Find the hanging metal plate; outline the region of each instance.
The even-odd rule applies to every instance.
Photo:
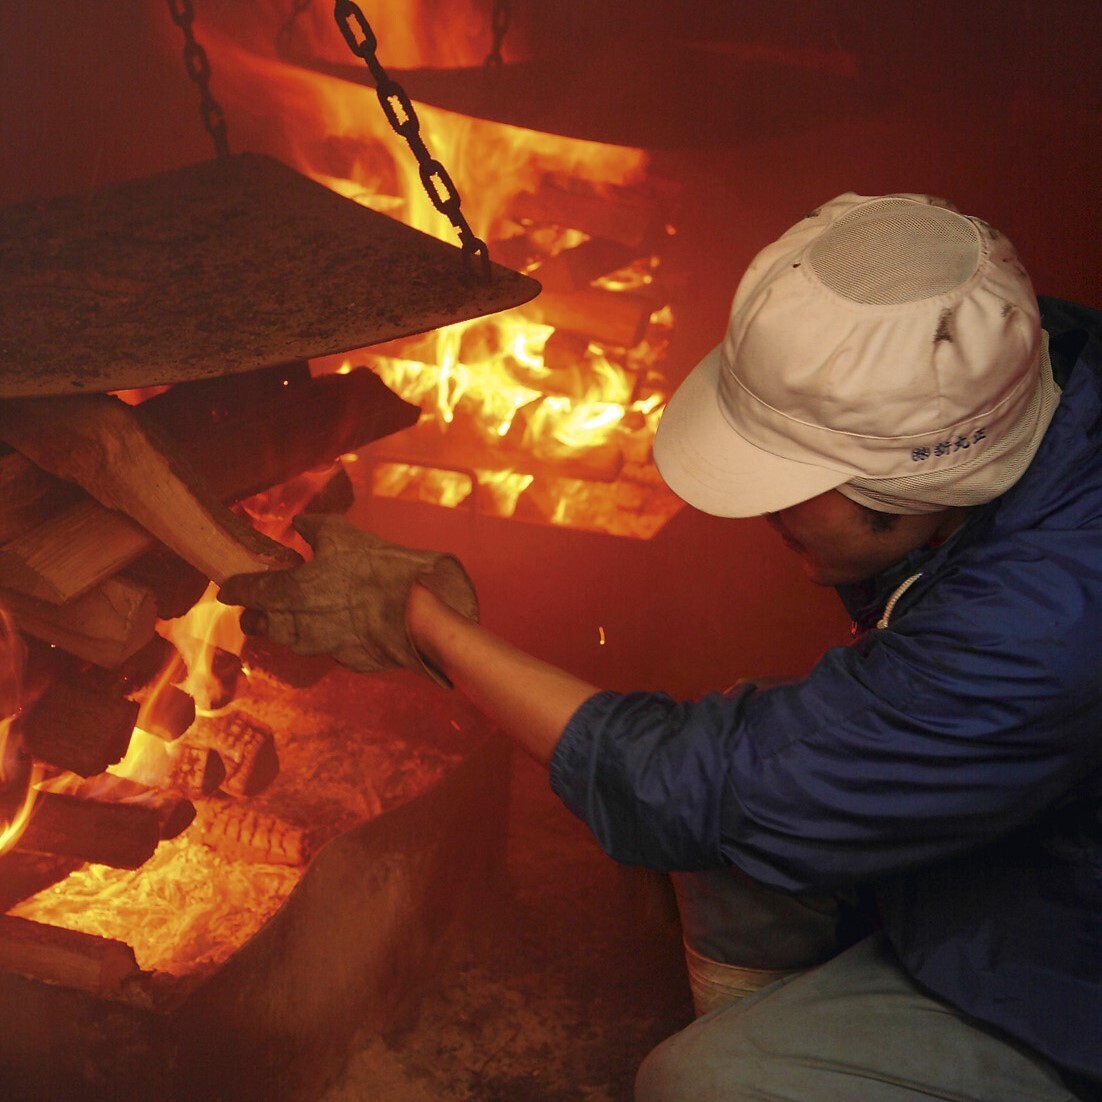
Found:
[[[487,282],[479,259],[340,196],[266,156],[242,154],[88,194],[0,209],[0,397],[111,391],[235,374],[288,361],[338,353],[503,310],[531,300],[540,290],[536,281],[494,263]]]

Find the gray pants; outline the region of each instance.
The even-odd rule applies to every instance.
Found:
[[[824,901],[777,897],[787,947],[782,955],[766,932],[770,892],[734,874],[731,899],[716,895],[720,874],[707,874],[702,882],[678,878],[678,894],[689,946],[741,966],[776,968],[790,965],[803,970],[703,1017],[655,1049],[641,1066],[636,1083],[636,1102],[908,1102],[931,1098],[967,1102],[1071,1102],[1074,1098],[1056,1070],[1043,1059],[924,993],[902,970],[884,936],[875,933],[822,963],[807,967],[809,953],[822,959],[832,908]],[[748,890],[752,932],[748,937],[737,929],[737,895]],[[767,958],[739,959],[739,954],[763,935],[769,946]],[[732,940],[726,945],[708,921],[722,915]],[[800,945],[801,910],[806,911],[809,946]]]

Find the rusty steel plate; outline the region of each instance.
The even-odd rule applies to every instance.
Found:
[[[112,391],[234,374],[293,360],[343,352],[504,310],[528,301],[539,292],[538,282],[494,263],[489,281],[482,277],[482,263],[454,247],[343,198],[267,156],[240,154],[91,193],[0,209],[0,397]]]

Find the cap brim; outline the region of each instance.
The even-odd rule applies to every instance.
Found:
[[[708,514],[725,517],[745,517],[774,512],[816,496],[845,483],[850,476],[844,472],[777,456],[750,443],[732,427],[721,411],[718,400],[720,373],[722,369],[722,346],[718,346],[699,363],[672,396],[662,416],[653,447],[655,463],[668,486],[687,503]]]

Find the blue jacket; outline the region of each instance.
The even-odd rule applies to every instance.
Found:
[[[1063,397],[1034,461],[1015,487],[981,508],[942,547],[919,549],[880,578],[839,591],[862,633],[850,646],[828,650],[807,678],[791,685],[677,702],[662,694],[599,694],[582,705],[565,730],[551,763],[552,786],[616,860],[669,870],[696,870],[732,864],[779,891],[824,891],[858,886],[874,892],[881,921],[907,970],[936,995],[1025,1042],[1076,1074],[1102,1082],[1102,313],[1042,299],[1043,316]],[[887,628],[874,627],[885,600],[902,580],[919,571],[922,577],[900,597]]]

